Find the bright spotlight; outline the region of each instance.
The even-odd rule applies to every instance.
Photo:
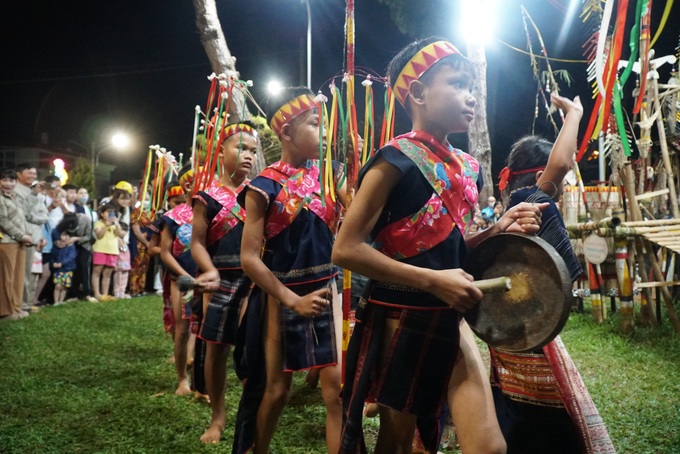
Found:
[[[283,89],[283,87],[281,83],[277,80],[270,80],[267,85],[267,89],[268,93],[272,96],[277,96]]]
[[[114,134],[111,138],[111,144],[117,149],[122,150],[127,148],[130,144],[130,139],[128,135],[122,132],[119,132]]]
[[[480,41],[486,44],[490,43],[493,36],[493,32],[495,25],[494,13],[498,10],[498,4],[497,0],[465,0],[462,4],[462,11],[461,20],[459,24],[463,31],[463,35],[469,41]]]

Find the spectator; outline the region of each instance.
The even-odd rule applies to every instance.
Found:
[[[94,225],[95,242],[93,245],[93,261],[92,284],[94,296],[98,301],[110,301],[114,299],[109,293],[112,272],[117,264],[119,252],[118,237],[124,237],[125,232],[120,228],[118,221],[118,212],[115,206],[110,203],[99,206],[99,219]]]
[[[25,246],[33,243],[25,216],[20,206],[16,201],[14,191],[16,184],[16,172],[12,169],[5,169],[0,174],[0,281],[4,285],[0,285],[0,319],[15,320],[29,315],[27,311],[22,310],[22,299],[24,288],[25,266],[26,255]]]
[[[49,280],[51,275],[50,262],[52,247],[52,231],[61,220],[64,214],[62,207],[62,197],[60,197],[61,187],[60,179],[55,175],[48,175],[43,183],[45,194],[43,199],[49,213],[49,221],[42,225],[42,236],[45,241],[42,250],[42,256],[43,270],[38,281],[34,297],[33,306],[40,307],[51,303],[53,294]],[[45,299],[41,301],[40,297],[46,287],[47,287],[46,293],[43,295]]]
[[[32,273],[32,265],[36,256],[42,248],[42,225],[48,222],[48,212],[44,202],[44,197],[41,193],[43,183],[36,181],[37,171],[35,167],[28,163],[21,163],[16,168],[17,183],[14,190],[16,197],[16,202],[21,208],[28,223],[29,232],[35,244],[25,246],[26,256],[22,310],[29,311],[34,300],[38,281]]]
[[[488,220],[493,219],[494,209],[494,208],[496,201],[495,197],[491,196],[487,198],[487,203],[486,207],[481,210],[481,214]]]
[[[67,292],[72,284],[74,271],[76,270],[76,248],[74,242],[78,239],[72,235],[77,231],[78,223],[78,219],[76,213],[67,213],[57,227],[52,233],[53,246],[50,263],[53,274],[54,290],[54,305],[62,304],[65,301]]]
[[[66,184],[62,186],[63,191],[65,191],[65,196],[64,205],[66,209],[71,213],[76,213],[77,208],[75,204],[77,199],[77,195],[78,187],[72,184]]]
[[[114,275],[114,298],[129,299],[132,297],[126,292],[129,276],[129,272],[131,268],[130,253],[129,249],[123,238],[118,238],[119,249],[119,253],[117,261],[116,268]],[[120,226],[123,232],[129,233],[129,225],[123,222],[120,222]]]
[[[91,302],[97,301],[92,295],[91,281],[92,267],[92,245],[94,241],[93,234],[93,223],[91,211],[90,214],[82,213],[76,213],[78,224],[75,234],[77,238],[75,242],[76,250],[76,268],[77,272],[74,277],[72,296],[78,299],[86,299]]]

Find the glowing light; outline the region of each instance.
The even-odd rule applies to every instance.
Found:
[[[268,93],[272,96],[277,96],[283,89],[283,87],[281,83],[277,80],[270,80],[267,85],[267,89]]]
[[[111,144],[116,148],[120,150],[125,149],[130,145],[130,139],[128,135],[122,132],[116,132],[111,138]]]
[[[458,26],[462,29],[465,37],[468,41],[480,41],[486,44],[490,43],[493,36],[493,30],[495,26],[495,19],[494,14],[499,9],[497,0],[467,0],[462,3],[462,8],[461,21]]]
[[[54,169],[54,173],[60,180],[61,185],[65,185],[68,180],[68,174],[65,168],[65,163],[63,159],[58,158],[53,160]]]

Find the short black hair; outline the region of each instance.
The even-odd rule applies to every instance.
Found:
[[[76,185],[72,184],[69,183],[62,186],[62,189],[66,191],[69,190],[78,190],[78,188]]]
[[[267,103],[267,125],[271,124],[271,120],[278,110],[287,103],[302,95],[307,94],[313,96],[315,95],[309,88],[302,86],[297,86],[293,87],[287,87],[282,89],[281,92],[274,96],[270,97]]]
[[[100,216],[104,213],[109,210],[118,211],[118,207],[112,203],[108,202],[103,204],[98,207],[97,211],[100,215]]]
[[[20,173],[28,169],[36,169],[36,166],[31,164],[27,162],[22,162],[16,166],[15,171],[16,173]]]
[[[51,175],[46,176],[44,180],[47,183],[60,182],[61,181],[59,177],[55,175],[51,174]]]
[[[516,141],[513,145],[507,159],[507,167],[512,171],[516,171],[540,167],[546,165],[553,146],[553,143],[539,136],[533,135],[521,137],[517,142]],[[510,180],[504,192],[504,196],[519,188],[533,185],[536,181],[535,172],[515,176]]]
[[[0,171],[0,179],[5,179],[16,180],[17,178],[17,172],[15,169],[11,168],[5,168]]]
[[[76,231],[79,223],[78,219],[77,214],[73,213],[67,213],[59,223],[56,228],[60,233],[66,233],[70,235],[74,234]]]
[[[387,71],[390,87],[393,88],[396,81],[404,68],[407,64],[420,50],[429,45],[438,41],[448,41],[444,38],[435,36],[430,37],[417,40],[409,44],[400,51],[388,64]],[[432,70],[432,68],[438,68],[443,65],[448,65],[456,69],[461,69],[468,72],[473,80],[476,72],[473,63],[461,54],[455,54],[445,57],[436,63],[426,71],[420,79],[423,83],[428,84],[432,75],[437,72]],[[410,111],[409,104],[407,99],[404,107],[410,116]]]

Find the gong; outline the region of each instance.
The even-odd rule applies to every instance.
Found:
[[[494,279],[505,276],[510,280],[510,288],[505,291],[485,292],[482,302],[464,313],[464,317],[471,328],[481,339],[494,348],[515,352],[525,352],[537,349],[551,342],[566,324],[571,308],[571,280],[564,260],[550,244],[538,237],[512,233],[504,233],[487,238],[470,250],[464,269],[478,280]]]

